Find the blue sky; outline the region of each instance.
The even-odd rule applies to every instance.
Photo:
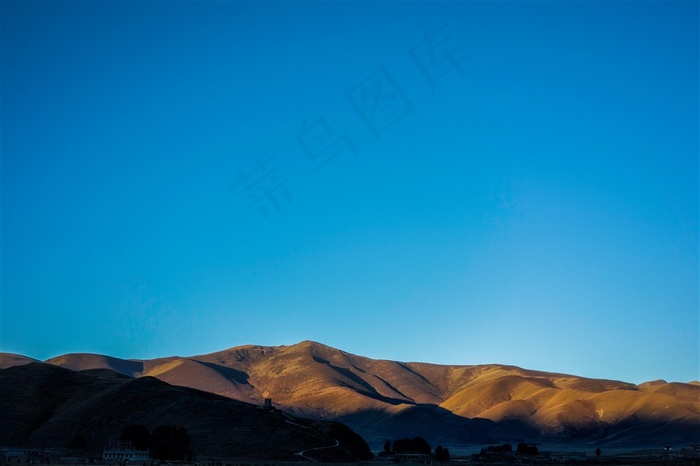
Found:
[[[44,359],[67,352],[93,352],[131,358],[202,354],[242,344],[280,345],[311,339],[368,357],[453,364],[498,363],[635,382],[661,378],[682,382],[700,378],[698,148],[698,3],[369,3],[2,2],[2,311],[0,349]]]

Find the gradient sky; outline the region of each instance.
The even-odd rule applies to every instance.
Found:
[[[281,345],[311,339],[367,357],[454,364],[497,363],[634,382],[656,379],[687,381],[700,378],[698,119],[699,3],[369,3],[7,2],[2,3],[2,311],[0,349],[43,359],[69,352],[93,352],[128,358],[203,354],[242,344]]]

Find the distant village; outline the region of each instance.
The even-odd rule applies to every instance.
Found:
[[[584,451],[541,451],[534,445],[519,444],[517,449],[508,444],[494,446],[486,446],[476,453],[464,456],[450,457],[449,448],[438,447],[429,453],[384,451],[377,452],[373,460],[351,463],[360,466],[386,466],[392,463],[408,465],[452,465],[471,464],[477,465],[536,464],[589,464],[627,466],[640,465],[700,465],[700,444],[689,445],[685,448],[676,448],[666,447],[623,454],[603,455],[599,448],[590,456]],[[0,464],[4,465],[55,464],[76,466],[89,464],[110,465],[135,465],[149,466],[170,464],[177,465],[210,466],[258,466],[295,465],[306,462],[318,465],[339,463],[321,463],[306,455],[301,455],[298,462],[262,462],[205,458],[200,461],[164,460],[153,457],[149,451],[136,449],[131,442],[111,442],[104,447],[101,455],[88,454],[84,451],[72,449],[50,448],[0,447]]]

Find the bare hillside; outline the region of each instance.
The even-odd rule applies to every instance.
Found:
[[[152,376],[172,384],[200,389],[239,400],[259,403],[270,396],[276,406],[291,412],[346,422],[375,446],[390,438],[420,434],[435,442],[461,444],[519,440],[523,439],[625,445],[645,444],[650,441],[682,444],[700,440],[700,385],[693,383],[669,383],[659,381],[636,385],[619,381],[594,379],[530,370],[505,365],[453,366],[368,359],[314,342],[306,341],[292,346],[267,347],[247,345],[189,358],[176,357],[139,361],[127,361],[99,355],[70,354],[51,359],[49,363],[72,369],[107,368],[132,377]]]

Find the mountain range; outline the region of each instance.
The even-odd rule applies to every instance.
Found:
[[[265,398],[271,398],[274,406],[290,414],[318,419],[339,421],[348,425],[376,449],[388,439],[422,436],[434,445],[461,445],[527,441],[532,442],[592,444],[614,446],[658,446],[662,444],[681,445],[700,442],[700,382],[670,383],[659,381],[637,384],[531,370],[505,365],[443,365],[370,359],[310,341],[288,346],[240,346],[209,354],[189,357],[170,357],[147,360],[127,360],[96,354],[68,354],[49,359],[44,363],[76,371],[107,369],[131,378],[152,377],[175,386],[188,387],[259,406]],[[5,353],[0,355],[0,369],[38,361],[29,357]]]
[[[102,448],[120,439],[125,430],[139,425],[153,433],[160,426],[173,426],[186,432],[190,444],[177,443],[197,459],[246,459],[284,461],[308,459],[346,462],[371,458],[370,450],[362,438],[338,422],[303,419],[275,409],[267,409],[199,390],[171,385],[148,376],[135,379],[106,369],[74,371],[44,363],[33,363],[0,370],[0,411],[2,415],[0,426],[0,445],[43,448],[79,448],[94,456],[101,456]]]

